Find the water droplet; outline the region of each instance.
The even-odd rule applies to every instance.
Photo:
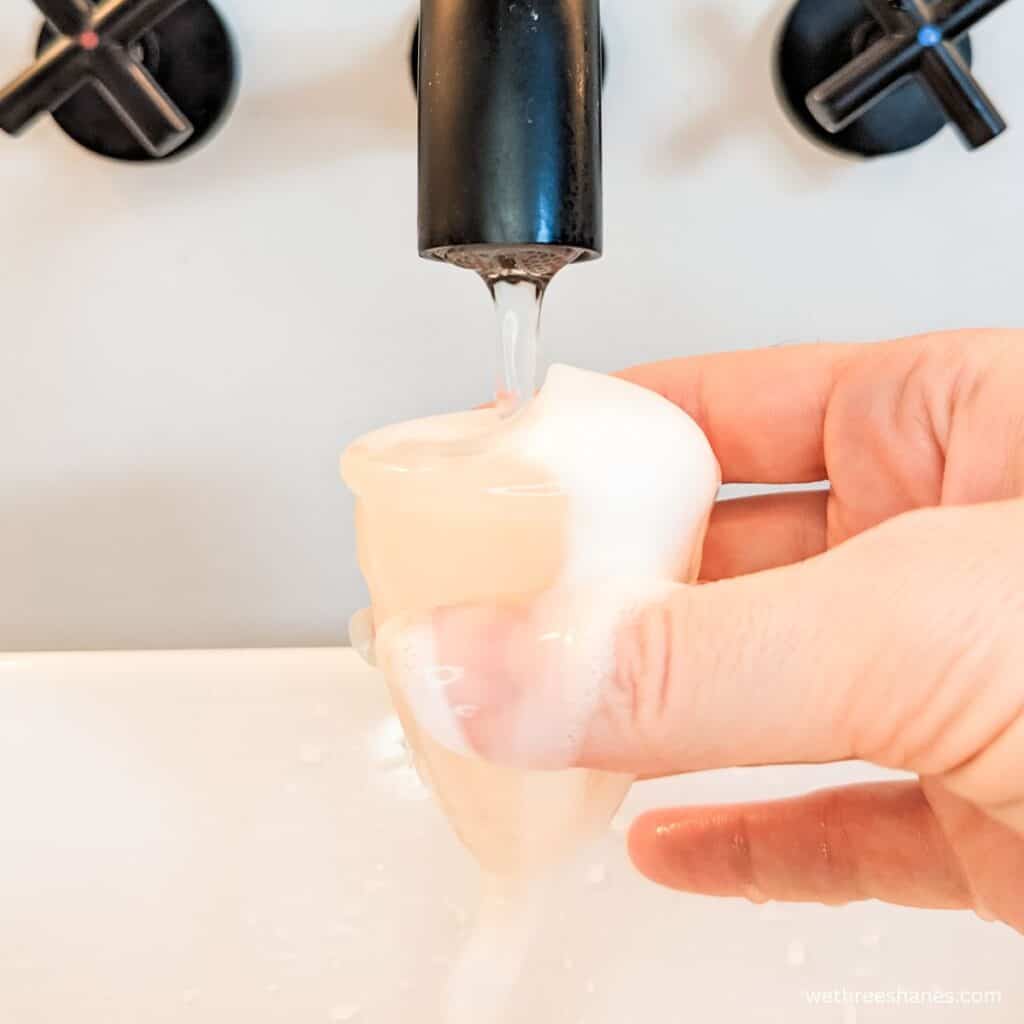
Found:
[[[347,1022],[353,1020],[359,1013],[361,1008],[355,1004],[348,1003],[346,1004],[340,1004],[331,1009],[329,1015],[329,1019],[333,1022]]]
[[[801,940],[795,939],[788,944],[786,951],[786,961],[789,966],[794,967],[799,967],[805,964],[806,958],[806,948],[804,944]]]
[[[589,885],[596,886],[601,885],[607,880],[607,871],[606,867],[602,862],[591,866],[587,872],[586,880]]]
[[[569,957],[565,957],[563,960],[563,967],[567,970],[572,970],[574,966],[574,961]]]
[[[190,1005],[196,1002],[199,994],[196,989],[187,989],[182,994],[182,1002],[186,1005]]]
[[[322,763],[325,755],[325,748],[321,745],[309,743],[302,746],[299,752],[299,759],[303,764],[314,765]]]
[[[383,862],[378,862],[375,866],[375,870],[379,873],[383,873],[386,867]]]
[[[586,982],[585,990],[588,995],[593,995],[596,991],[596,983],[591,979]]]

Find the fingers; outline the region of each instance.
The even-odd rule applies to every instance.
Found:
[[[711,581],[745,575],[801,561],[823,552],[828,547],[827,510],[829,494],[826,490],[766,495],[718,502],[714,509],[705,542],[701,579]]]
[[[836,572],[807,563],[696,587],[607,580],[582,591],[555,591],[528,607],[470,606],[441,609],[419,622],[390,621],[377,636],[377,653],[390,677],[398,682],[420,724],[451,750],[521,767],[556,768],[576,765],[640,775],[660,775],[721,765],[825,761],[853,756],[853,742],[845,721],[846,697],[866,653],[879,642],[861,629],[853,651],[823,633],[821,616],[835,612],[835,594],[854,583]],[[877,585],[868,563],[858,569],[857,591],[872,599]]]
[[[824,426],[829,400],[840,372],[850,361],[870,350],[870,346],[820,344],[724,353],[673,360],[624,370],[620,376],[662,394],[688,412],[704,430],[721,464],[725,482],[749,482],[770,483],[807,482],[825,479]]]
[[[821,791],[798,798],[769,803],[657,811],[638,820],[630,833],[630,853],[639,870],[657,883],[680,890],[718,896],[741,896],[757,900],[809,901],[836,904],[873,898],[913,907],[964,908],[972,906],[971,888],[922,790],[916,782],[866,785]]]
[[[679,585],[644,581],[609,581],[599,589],[554,591],[528,607],[468,606],[438,609],[428,619],[411,622],[391,620],[379,632],[377,647],[386,672],[399,685],[419,723],[443,745],[456,752],[519,767],[550,769],[571,767],[582,754],[587,728],[602,698],[602,690],[615,671],[616,639],[623,623],[650,604],[661,600]]]
[[[449,608],[412,627],[394,626],[395,672],[423,725],[452,749],[526,767],[554,768],[572,765],[647,776],[733,765],[832,761],[855,757],[925,774],[941,774],[968,763],[1019,715],[1020,695],[1015,657],[1017,582],[1021,508],[1005,505],[919,511],[898,518],[805,562],[695,587],[607,579],[580,592],[556,590],[524,608]]]
[[[838,591],[854,582],[809,562],[699,587],[630,587],[627,581],[604,581],[594,590],[555,592],[528,608],[468,607],[441,609],[419,624],[390,623],[378,636],[378,651],[387,651],[389,675],[400,683],[420,723],[450,749],[521,767],[557,768],[575,765],[640,775],[660,775],[721,765],[827,761],[852,756],[855,748],[846,713],[850,691],[863,673],[864,658],[880,641],[861,628],[855,642],[825,635],[823,626],[848,624],[844,613],[832,624]],[[848,600],[872,600],[878,583],[866,564]]]
[[[663,775],[728,765],[831,761],[853,757],[857,738],[848,713],[852,693],[867,674],[869,653],[878,648],[886,631],[883,622],[859,615],[858,603],[870,602],[878,581],[870,561],[835,565],[836,551],[817,559],[700,586],[679,588],[667,601],[650,606],[624,624],[616,638],[615,670],[603,688],[587,728],[579,765],[646,775]]]
[[[1020,559],[1020,509],[1008,503],[960,509],[914,511],[807,561],[693,588],[680,587],[667,602],[649,607],[627,623],[618,636],[615,674],[605,685],[588,725],[580,765],[651,776],[730,765],[830,761],[858,757],[895,768],[939,775],[967,762],[1011,724],[1020,709],[1019,679],[1013,666],[1018,623],[1012,578]]]

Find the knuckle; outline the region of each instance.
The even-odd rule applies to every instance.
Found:
[[[628,736],[633,746],[638,744],[650,760],[668,755],[671,722],[678,720],[678,703],[681,697],[680,637],[686,631],[681,610],[686,605],[674,599],[670,602],[660,602],[643,609],[625,624],[618,636],[614,677],[605,710],[609,726],[616,734]],[[679,737],[675,735],[673,746],[678,756]]]

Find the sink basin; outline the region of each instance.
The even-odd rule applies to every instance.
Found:
[[[475,900],[476,872],[411,769],[381,682],[350,650],[0,655],[0,1021],[13,1024],[329,1023],[438,1024],[438,992],[468,927]],[[633,874],[624,852],[624,830],[631,815],[658,804],[772,797],[884,774],[861,764],[715,772],[637,786],[612,829],[563,872],[549,899],[508,1024],[584,1024],[782,1022],[1019,1022],[1024,1014],[1024,940],[1005,926],[984,923],[971,914],[905,910],[868,902],[839,909],[699,898],[662,891]],[[926,1002],[942,997],[944,1014]]]

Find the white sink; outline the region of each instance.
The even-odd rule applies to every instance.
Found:
[[[0,1023],[5,1024],[147,1024],[188,1022],[437,1024],[440,982],[466,930],[475,897],[475,871],[409,767],[380,681],[348,650],[302,651],[0,656]],[[636,788],[621,822],[564,874],[532,952],[509,1024],[699,1024],[743,1022],[1019,1022],[1024,1016],[1024,940],[1010,930],[964,914],[901,910],[873,903],[834,909],[704,899],[663,892],[634,875],[624,855],[622,825],[629,815],[651,805],[776,796],[834,782],[880,775],[861,764],[709,773]],[[937,1008],[919,1003],[936,990],[969,1000],[1000,998],[997,1004]],[[863,1005],[868,992],[899,1001],[896,1006]]]

